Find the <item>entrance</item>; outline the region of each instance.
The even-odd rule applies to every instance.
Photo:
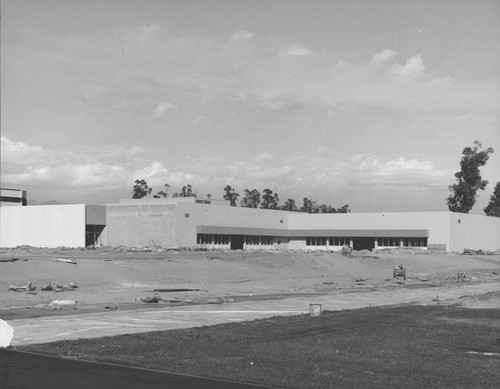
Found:
[[[353,238],[353,249],[356,250],[369,250],[371,251],[374,247],[375,249],[375,238],[373,237],[357,237]]]
[[[244,236],[242,235],[231,235],[231,250],[238,250],[243,249],[244,241]]]

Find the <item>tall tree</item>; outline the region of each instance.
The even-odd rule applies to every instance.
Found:
[[[259,193],[257,189],[250,190],[245,188],[245,197],[242,198],[241,203],[240,203],[242,207],[253,208],[258,208],[259,205],[261,201],[261,196],[260,191]]]
[[[132,194],[132,198],[135,199],[139,199],[144,197],[151,193],[152,189],[148,186],[146,181],[144,179],[140,180],[136,179],[135,184],[133,187]]]
[[[287,199],[284,204],[280,208],[281,210],[290,211],[298,211],[295,200],[293,199]]]
[[[197,196],[196,192],[194,192],[192,187],[189,183],[187,186],[183,186],[181,190],[181,192],[177,193],[174,194],[173,197],[197,197]]]
[[[278,209],[279,197],[277,193],[273,193],[273,191],[269,189],[265,189],[263,192],[262,199],[261,208],[266,209]]]
[[[494,189],[494,192],[490,198],[490,200],[488,204],[483,210],[487,216],[500,217],[500,180],[496,185]]]
[[[224,189],[225,193],[223,197],[226,200],[230,201],[230,206],[236,206],[238,197],[240,196],[239,193],[236,193],[234,188],[233,188],[229,185],[227,185]]]
[[[480,174],[479,168],[485,165],[494,150],[490,147],[482,151],[482,144],[475,139],[473,147],[464,147],[462,154],[462,158],[460,164],[461,170],[455,174],[458,183],[449,186],[449,190],[453,193],[447,197],[448,209],[453,212],[468,213],[474,205],[478,196],[477,193],[478,190],[484,190],[489,181],[483,180]]]
[[[300,209],[300,212],[312,213],[316,213],[314,211],[314,207],[315,205],[311,198],[303,198],[303,205]]]
[[[339,213],[350,213],[351,211],[348,204],[346,204],[344,205],[336,210],[338,214]]]

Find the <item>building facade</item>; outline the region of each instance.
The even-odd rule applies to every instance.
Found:
[[[500,248],[500,218],[445,212],[405,212],[326,214],[311,214],[275,210],[231,207],[228,201],[189,197],[160,199],[150,198],[123,200],[118,203],[103,206],[82,204],[12,207],[0,207],[0,247],[15,247],[21,245],[29,245],[39,247],[83,247],[91,245],[124,246],[157,246],[169,248],[232,249],[261,250],[271,249],[308,250],[340,250],[343,245],[349,245],[356,250],[401,247],[415,247],[423,249],[439,247],[447,251],[461,251],[466,248],[493,251]]]

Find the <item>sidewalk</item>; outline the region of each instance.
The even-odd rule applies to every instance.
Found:
[[[101,313],[43,317],[7,321],[15,330],[12,346],[52,342],[56,341],[119,335],[144,332],[159,331],[213,325],[222,323],[247,321],[269,317],[309,314],[309,304],[321,304],[323,310],[341,310],[407,303],[436,304],[436,297],[440,301],[455,299],[460,297],[500,291],[500,282],[477,284],[465,283],[436,287],[413,289],[406,288],[368,292],[346,293],[333,293],[321,296],[307,296],[277,300],[234,303],[219,305],[207,305],[161,308],[127,311],[116,311]]]

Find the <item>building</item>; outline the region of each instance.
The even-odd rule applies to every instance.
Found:
[[[339,250],[346,243],[356,250],[395,247],[441,248],[447,251],[461,251],[465,248],[493,251],[500,248],[500,218],[445,212],[407,212],[327,214],[311,214],[274,210],[231,207],[228,201],[190,197],[178,198],[150,198],[122,200],[118,203],[101,206],[83,204],[15,207],[0,207],[0,247],[14,247],[20,245],[47,247],[67,246],[72,247],[81,247],[95,244],[113,246],[158,246],[170,248],[237,249]]]

